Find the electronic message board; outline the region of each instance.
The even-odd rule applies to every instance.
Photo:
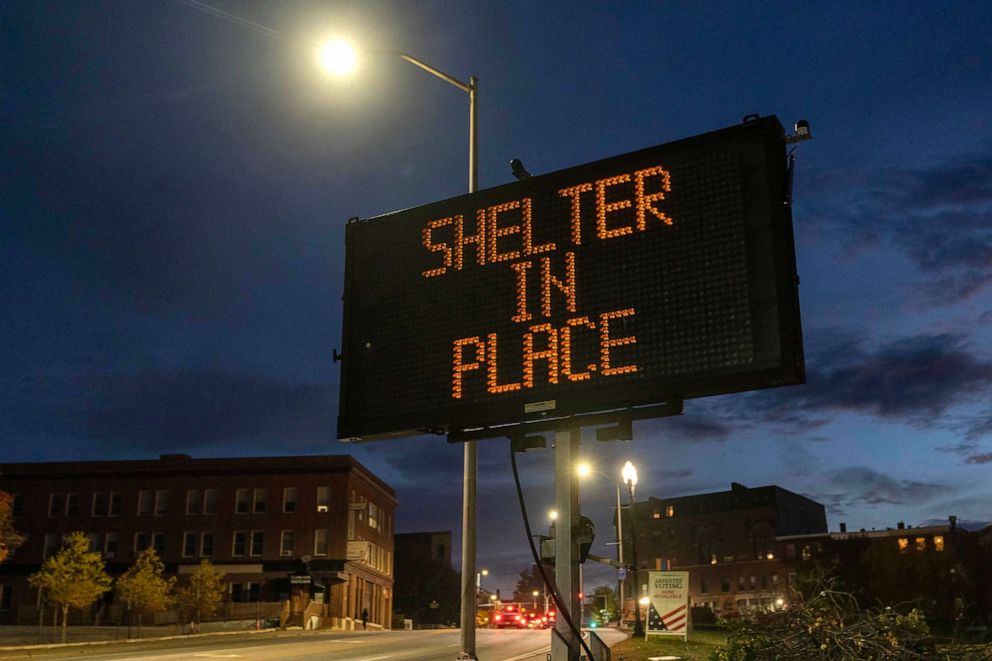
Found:
[[[441,433],[562,416],[799,383],[804,375],[791,211],[786,201],[786,160],[783,128],[775,117],[768,117],[714,132],[590,163],[411,209],[348,223],[346,230],[346,267],[339,438],[369,440],[428,432]]]

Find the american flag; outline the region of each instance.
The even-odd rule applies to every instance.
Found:
[[[685,629],[686,625],[686,617],[687,613],[685,603],[672,610],[660,615],[653,602],[649,604],[648,626],[649,630],[660,631],[681,631]]]

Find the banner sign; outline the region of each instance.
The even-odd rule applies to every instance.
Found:
[[[649,576],[649,610],[647,620],[646,635],[663,635],[687,637],[689,626],[689,571],[650,571]]]

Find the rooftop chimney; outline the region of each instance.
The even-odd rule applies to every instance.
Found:
[[[957,517],[954,515],[948,516],[949,520],[950,528],[952,531],[956,530],[957,521]]]
[[[902,521],[901,521],[897,523],[897,529],[901,530],[905,529],[905,523]]]
[[[847,531],[847,527],[845,522],[840,522],[839,527],[840,525],[840,532],[842,533],[846,533]]]

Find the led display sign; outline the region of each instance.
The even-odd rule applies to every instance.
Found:
[[[804,378],[791,212],[786,200],[785,134],[777,118],[769,117],[726,129],[539,176],[428,205],[349,223],[346,230],[346,268],[339,438],[371,440],[429,432],[440,433],[628,407],[798,383]]]

